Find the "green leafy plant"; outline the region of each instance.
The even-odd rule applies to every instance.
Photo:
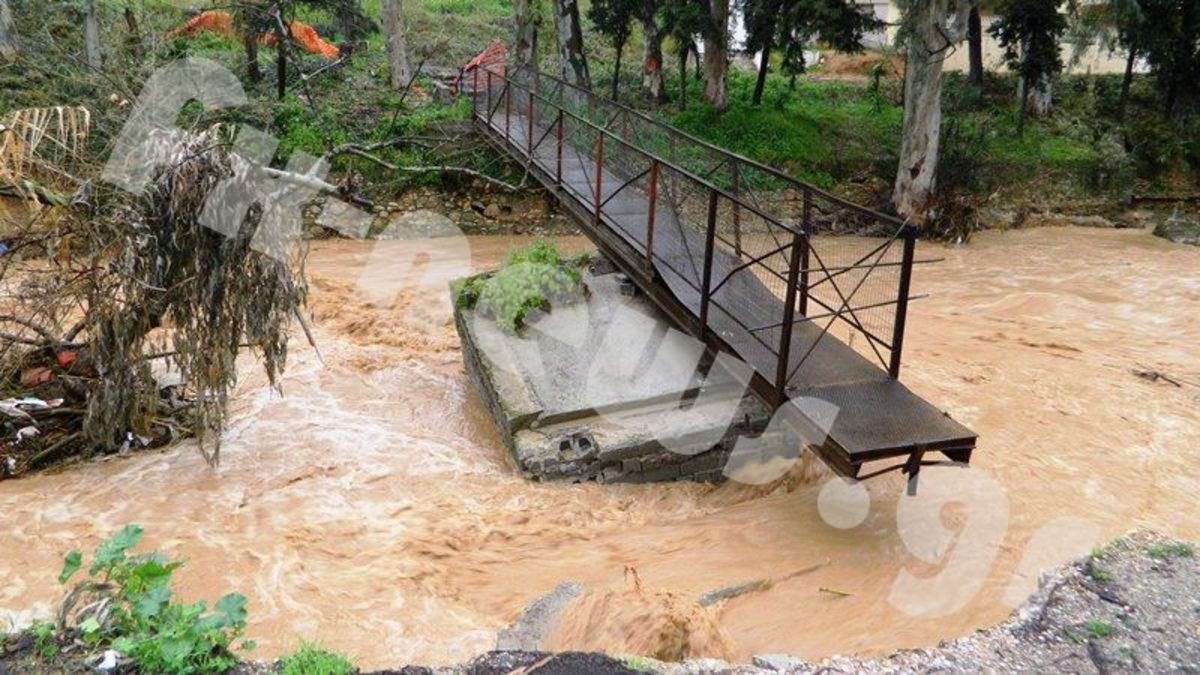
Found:
[[[528,247],[514,250],[500,270],[489,276],[478,276],[458,282],[453,289],[456,303],[460,308],[475,308],[485,315],[494,317],[500,327],[508,333],[517,333],[532,310],[548,310],[555,301],[569,301],[579,296],[582,290],[582,277],[578,268],[582,259],[563,261],[552,242],[539,242]]]
[[[131,523],[96,547],[87,571],[89,578],[75,586],[64,601],[63,612],[81,641],[94,648],[112,648],[131,659],[142,672],[182,674],[224,672],[238,663],[233,644],[244,634],[246,622],[246,598],[239,594],[228,594],[218,600],[211,611],[203,601],[190,604],[178,602],[170,587],[172,574],[184,564],[157,553],[130,554],[143,537],[143,529]],[[65,584],[84,567],[84,557],[78,550],[66,554],[59,582]],[[253,642],[243,642],[240,649],[253,649]]]
[[[33,646],[39,657],[46,661],[55,658],[59,652],[59,648],[54,638],[54,625],[49,622],[41,622],[31,627],[30,634],[33,639]]]
[[[304,643],[295,654],[283,657],[281,661],[282,675],[347,675],[355,670],[353,664],[342,655],[331,652],[311,643]]]

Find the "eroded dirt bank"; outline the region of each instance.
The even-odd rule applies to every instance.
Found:
[[[1200,412],[1196,348],[1200,338],[1200,249],[1168,244],[1144,232],[1042,229],[979,235],[968,248],[923,247],[948,259],[919,271],[914,291],[933,295],[912,305],[904,380],[983,436],[972,471],[928,471],[919,501],[906,504],[894,476],[869,484],[870,508],[864,523],[836,530],[821,515],[823,481],[771,493],[748,487],[532,485],[515,476],[463,371],[445,289],[446,278],[495,266],[515,240],[499,237],[471,238],[469,249],[447,249],[443,242],[385,242],[373,250],[383,261],[401,259],[420,247],[430,264],[410,273],[400,264],[377,268],[410,282],[389,307],[374,306],[355,290],[373,243],[331,241],[314,244],[312,312],[321,350],[297,349],[279,397],[254,372],[239,387],[220,469],[210,471],[190,446],[0,484],[4,537],[0,553],[0,609],[19,623],[48,613],[59,592],[54,580],[64,551],[93,545],[129,521],[145,526],[148,545],[189,560],[178,576],[184,596],[213,598],[233,589],[250,596],[250,635],[259,643],[258,658],[270,658],[309,638],[346,653],[365,668],[463,662],[488,649],[527,603],[569,579],[618,598],[630,590],[631,568],[647,593],[681,599],[670,611],[707,613],[690,657],[719,656],[742,662],[757,654],[786,652],[809,659],[926,645],[998,623],[1033,590],[1039,569],[1077,556],[1131,527],[1146,525],[1192,541],[1200,538]],[[651,654],[662,648],[662,631],[618,628],[619,644],[573,646]],[[769,587],[701,611],[689,601],[711,590],[757,579],[776,580]],[[671,613],[592,603],[615,618],[653,616],[675,626]],[[904,526],[923,504],[950,529]],[[1180,386],[1136,376],[1133,370],[1169,374]],[[962,501],[943,509],[933,501],[940,493]],[[719,645],[724,654],[704,654],[701,645]],[[573,648],[568,633],[556,647]]]

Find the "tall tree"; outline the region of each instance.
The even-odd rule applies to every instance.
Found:
[[[614,67],[611,86],[611,99],[618,100],[620,71],[623,51],[632,32],[632,25],[640,10],[643,0],[593,0],[586,14],[597,31],[608,38],[615,52]]]
[[[86,60],[89,68],[96,72],[102,68],[102,55],[99,20],[95,0],[84,0],[84,27]]]
[[[904,115],[898,170],[893,192],[893,203],[899,214],[918,225],[926,223],[935,184],[940,137],[941,107],[941,88],[945,55],[965,38],[967,21],[970,11],[977,3],[973,0],[904,0],[903,32],[907,43],[906,54]]]
[[[10,60],[15,58],[17,51],[17,44],[16,33],[13,18],[9,4],[9,0],[0,0],[0,60]]]
[[[533,4],[535,0],[512,0],[515,29],[515,47],[514,62],[517,67],[525,67],[536,68],[536,28]]]
[[[1143,52],[1158,85],[1166,114],[1171,116],[1183,109],[1182,102],[1196,98],[1200,93],[1200,4],[1194,0],[1140,0],[1145,17],[1144,46],[1138,51]]]
[[[1052,77],[1061,71],[1063,66],[1060,44],[1068,23],[1060,10],[1062,0],[1004,0],[998,20],[989,29],[1002,48],[1004,61],[1011,71],[1017,74],[1020,81],[1019,100],[1018,135],[1023,134],[1024,127],[1031,96],[1048,96],[1049,86]]]
[[[705,79],[704,98],[720,112],[728,107],[728,89],[727,82],[729,58],[729,32],[728,27],[730,12],[730,0],[706,0],[710,24],[704,38],[704,51],[703,58]]]
[[[660,28],[656,16],[658,3],[651,0],[644,0],[641,4],[641,18],[643,38],[642,73],[642,87],[644,92],[653,103],[662,103],[665,99],[662,44],[665,32]]]
[[[773,46],[782,46],[784,51],[784,70],[793,77],[804,70],[804,47],[818,39],[828,44],[836,51],[849,53],[862,51],[864,34],[883,25],[874,16],[852,0],[743,0],[747,31],[747,46],[753,50],[761,50],[763,55],[752,100],[753,105],[760,105]]]
[[[758,106],[761,102],[767,76],[769,71],[772,49],[775,43],[778,23],[777,19],[784,0],[742,0],[741,6],[746,33],[746,48],[751,53],[759,53],[760,60],[756,82],[752,97],[752,104]]]
[[[412,76],[410,69],[402,6],[402,0],[381,0],[381,20],[387,48],[390,78],[391,85],[397,89],[405,87]]]
[[[246,65],[246,76],[252,82],[259,82],[263,78],[258,56],[258,38],[261,33],[269,31],[274,32],[268,14],[261,3],[247,0],[235,4],[233,16],[241,37]]]
[[[584,48],[577,0],[552,0],[561,76],[564,80],[579,87],[591,89],[591,79]]]
[[[968,70],[968,81],[972,84],[979,86],[983,85],[984,72],[982,39],[983,35],[982,20],[979,6],[971,8],[968,18],[968,32],[967,36],[969,69]]]
[[[680,108],[686,110],[687,102],[686,86],[687,76],[687,59],[689,54],[696,51],[695,41],[697,36],[704,36],[712,27],[706,6],[701,0],[663,0],[660,5],[658,19],[664,33],[672,39],[676,46],[679,69],[680,95]]]

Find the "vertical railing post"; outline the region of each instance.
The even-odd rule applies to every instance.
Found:
[[[533,90],[529,90],[528,115],[528,138],[527,142],[529,159],[532,160],[534,151],[534,141],[535,127],[534,123],[535,97]]]
[[[491,127],[492,117],[492,74],[491,70],[486,70],[486,83],[487,87],[486,100],[485,121],[489,128]]]
[[[802,242],[801,259],[802,264],[799,281],[799,313],[807,317],[808,311],[810,276],[811,214],[811,192],[805,187],[803,194],[802,228],[804,235]]]
[[[706,232],[706,237],[703,272],[703,278],[701,290],[701,303],[699,320],[700,326],[700,338],[705,339],[708,328],[708,316],[711,299],[711,279],[714,254],[716,221],[718,208],[718,194],[715,190],[710,188]]]
[[[565,120],[564,110],[560,107],[557,113],[557,137],[556,178],[557,184],[561,187],[562,183],[563,165],[564,128]]]
[[[657,196],[660,166],[658,158],[651,159],[648,190],[648,206],[646,248],[646,257],[647,269],[652,275],[653,269],[653,251]]]
[[[594,207],[595,226],[599,228],[602,222],[601,216],[602,198],[602,180],[604,157],[604,133],[598,130],[597,146],[596,169]]]
[[[905,224],[902,234],[904,241],[897,302],[896,316],[894,324],[890,358],[889,375],[892,379],[898,379],[900,371],[904,337],[914,258],[916,238],[916,230],[912,226]]]
[[[740,212],[740,176],[738,168],[739,164],[737,160],[731,161],[732,181],[732,191],[734,198],[732,206],[732,214],[734,230],[734,236],[735,252],[739,259],[742,254],[742,238]]]
[[[775,399],[774,403],[777,408],[785,403],[787,399],[786,390],[788,377],[790,372],[789,364],[791,343],[795,321],[795,308],[800,280],[801,263],[807,252],[807,236],[798,230],[793,232],[793,236],[785,296],[783,319],[778,354],[777,370],[775,380]]]
[[[504,100],[504,113],[505,117],[504,124],[504,136],[506,141],[510,140],[511,103],[511,94],[512,90],[511,83],[506,76],[503,90]]]

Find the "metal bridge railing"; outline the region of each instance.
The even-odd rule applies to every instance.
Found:
[[[777,403],[787,399],[786,389],[811,382],[822,341],[834,336],[895,378],[899,376],[912,271],[915,261],[915,230],[895,218],[855,204],[760,163],[729,152],[553,76],[526,69],[507,71],[476,67],[463,80],[471,85],[473,116],[590,213],[594,226],[612,228],[634,247],[651,276],[657,271],[694,315],[696,336],[718,335],[771,384]],[[877,236],[845,235],[867,231]]]

